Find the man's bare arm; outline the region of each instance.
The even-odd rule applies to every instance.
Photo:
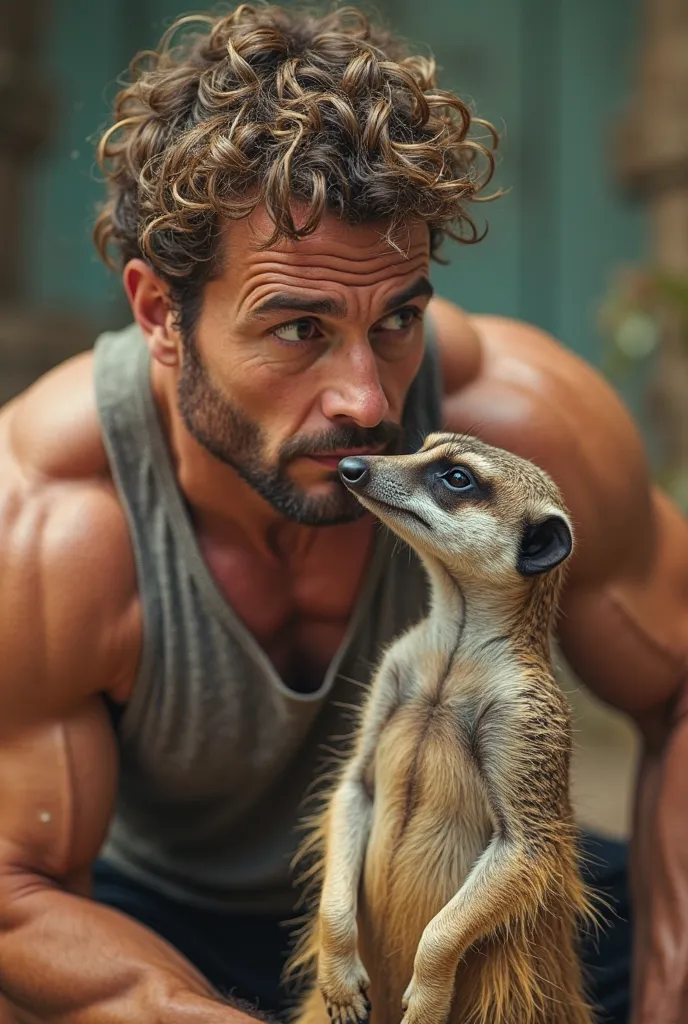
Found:
[[[688,1016],[688,522],[661,494],[653,492],[650,558],[644,559],[641,571],[623,572],[591,591],[573,590],[568,597],[561,633],[565,649],[576,671],[609,703],[628,712],[639,726],[644,741],[636,795],[636,810],[631,851],[631,879],[634,911],[633,1024],[681,1024]]]
[[[106,714],[96,698],[60,721],[26,730],[13,739],[5,735],[0,746],[0,790],[3,794],[0,812],[0,988],[15,1009],[18,1020],[69,1022],[180,1021],[229,1021],[242,1019],[213,999],[213,991],[188,963],[155,935],[128,918],[88,898],[90,865],[102,840],[112,804],[116,768],[114,744]]]
[[[131,644],[131,631],[137,612],[126,530],[113,494],[95,485],[48,484],[19,477],[7,480],[0,496],[0,863],[0,989],[18,1022],[54,1022],[58,1024],[193,1024],[237,1024],[254,1019],[224,1003],[192,965],[152,931],[89,898],[91,867],[104,839],[113,807],[117,776],[116,742],[98,691],[122,692],[124,679],[135,671],[136,644]]]

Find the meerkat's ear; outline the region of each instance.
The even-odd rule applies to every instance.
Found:
[[[520,574],[527,577],[545,573],[556,567],[570,555],[573,545],[571,531],[567,522],[559,515],[552,515],[541,521],[526,525],[521,540],[517,563],[517,568]]]

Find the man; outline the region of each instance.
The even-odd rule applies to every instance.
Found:
[[[114,125],[100,147],[111,193],[96,230],[99,245],[118,254],[135,324],[49,374],[4,409],[1,420],[0,635],[0,986],[8,1019],[76,1023],[239,1024],[261,1016],[240,999],[278,1009],[277,981],[295,894],[288,865],[325,751],[352,730],[347,712],[385,642],[422,613],[426,591],[420,567],[354,506],[335,475],[343,454],[412,448],[433,428],[469,431],[539,462],[561,485],[577,526],[577,550],[567,587],[559,638],[572,665],[599,696],[634,716],[646,739],[634,849],[636,875],[635,1023],[658,1024],[688,1020],[688,821],[684,679],[688,646],[688,528],[669,500],[652,488],[636,429],[608,387],[583,363],[535,328],[491,317],[470,317],[432,295],[428,266],[444,234],[477,239],[466,206],[491,176],[491,150],[470,141],[471,116],[459,99],[436,89],[434,68],[349,11],[318,18],[245,5],[183,41],[172,33],[118,96]],[[624,920],[612,921],[599,955],[587,950],[599,1001],[620,1021],[628,998]],[[624,896],[622,881],[602,864],[596,880]]]

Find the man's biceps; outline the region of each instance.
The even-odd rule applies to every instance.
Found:
[[[63,721],[47,723],[0,742],[0,841],[22,861],[16,866],[60,880],[91,865],[104,839],[114,804],[117,776],[117,762],[114,735],[100,700],[90,702]]]
[[[687,659],[688,628],[681,639],[681,631],[675,629],[677,609],[644,607],[649,593],[642,595],[611,585],[577,591],[568,595],[558,623],[558,637],[563,653],[571,667],[583,682],[605,702],[634,716],[641,715],[666,703],[676,692],[686,672]]]

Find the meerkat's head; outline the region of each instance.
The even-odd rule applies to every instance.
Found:
[[[453,574],[507,583],[549,573],[566,560],[574,548],[571,521],[558,489],[549,476],[531,462],[470,437],[450,434],[431,434],[417,453],[400,456],[346,457],[338,464],[342,481],[366,507],[421,555],[439,561]]]

